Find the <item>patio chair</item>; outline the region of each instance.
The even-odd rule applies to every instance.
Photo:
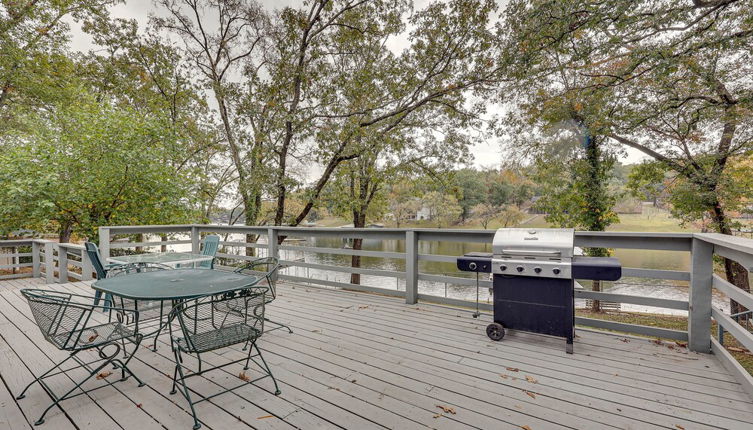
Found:
[[[144,384],[127,366],[130,359],[138,348],[143,337],[117,321],[96,325],[90,324],[91,315],[97,306],[91,304],[91,297],[87,296],[37,289],[24,289],[20,292],[27,299],[34,319],[45,339],[57,349],[69,352],[69,356],[35,379],[15,398],[19,400],[24,398],[27,391],[37,381],[53,399],[53,403],[46,408],[34,425],[41,425],[47,412],[64,400],[81,395],[112,384],[116,381],[106,379],[112,372],[102,372],[111,365],[116,369],[120,369],[121,377],[118,381],[124,381],[132,375],[141,388]],[[71,378],[77,377],[78,372],[68,373],[79,368],[84,368],[89,372],[62,396],[58,397],[44,380],[60,374],[66,374]],[[117,359],[121,349],[120,343],[126,339],[134,343],[134,348],[129,357],[124,360]],[[87,390],[81,388],[84,383],[95,377],[107,383]],[[96,349],[97,358],[88,362],[79,356],[80,352]],[[78,365],[63,371],[62,366],[71,359]],[[100,363],[95,368],[91,367],[96,363]],[[119,312],[128,312],[124,308]]]
[[[264,333],[264,309],[266,301],[266,287],[256,288],[253,287],[213,296],[205,296],[180,303],[171,310],[168,325],[170,329],[171,342],[175,358],[175,367],[171,395],[179,390],[189,403],[194,420],[194,430],[201,427],[195,409],[196,404],[269,377],[273,380],[275,388],[274,394],[279,396],[280,392],[277,382],[272,374],[257,345],[257,341]],[[262,372],[262,376],[252,379],[242,372],[238,376],[243,382],[209,396],[202,396],[195,392],[191,394],[186,380],[213,370],[225,367],[245,361],[244,371],[249,368],[249,363],[253,362]],[[202,362],[202,354],[247,342],[251,345],[245,357],[207,368]],[[198,361],[198,371],[188,373],[184,368],[183,354],[194,356]],[[170,323],[177,320],[180,331]],[[223,359],[222,354],[212,359]],[[199,400],[194,400],[192,396],[198,396]]]
[[[201,262],[197,263],[192,267],[199,268],[203,268],[214,269],[214,257],[217,253],[219,247],[220,237],[216,235],[209,235],[204,238],[204,242],[203,246],[201,250],[201,255],[205,256],[209,256],[213,257],[211,260]],[[179,268],[187,266],[188,264],[179,264],[174,267]]]
[[[91,242],[84,242],[85,250],[93,267],[94,268],[98,279],[105,279],[107,276],[108,270],[113,267],[118,266],[118,264],[104,264],[99,251],[97,245]],[[94,298],[94,306],[99,305],[102,293],[101,291],[96,291]],[[112,302],[112,296],[109,294],[105,294],[105,310]]]
[[[204,245],[201,254],[206,256],[210,256],[214,257],[217,252],[219,247],[220,237],[217,235],[207,235],[204,240]],[[205,268],[214,269],[214,258],[212,260],[198,263],[196,267],[199,268]]]
[[[279,263],[277,258],[269,257],[265,257],[254,260],[233,271],[238,273],[262,278],[258,285],[267,287],[269,292],[266,298],[268,304],[276,299],[276,283],[278,279]],[[276,330],[282,328],[286,328],[292,335],[293,331],[289,326],[269,319],[265,317],[265,321],[276,326],[268,331]]]
[[[145,337],[155,336],[152,349],[156,351],[158,337],[163,328],[162,321],[167,315],[170,309],[170,304],[160,300],[148,301],[131,299],[118,296],[114,296],[113,301],[119,308],[135,311],[128,313],[134,315],[132,320],[126,316],[120,319],[128,325],[134,324],[136,332],[142,333],[144,329],[139,327],[140,323],[155,321],[159,323],[156,331],[145,335]],[[138,273],[159,271],[166,270],[173,270],[170,266],[158,263],[140,262],[120,265],[110,268],[107,274],[108,278]]]

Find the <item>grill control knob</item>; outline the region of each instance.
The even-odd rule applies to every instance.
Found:
[[[534,270],[534,272],[538,274],[539,273],[541,273],[542,269],[539,267],[535,267]]]
[[[523,272],[524,268],[523,266],[517,266],[516,269],[519,272]]]
[[[503,271],[507,270],[507,266],[503,264],[504,265],[500,265],[499,269],[501,270],[499,271]]]
[[[554,268],[553,271],[554,274],[556,275],[560,274],[561,270],[558,268]]]

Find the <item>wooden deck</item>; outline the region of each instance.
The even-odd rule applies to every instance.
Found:
[[[266,310],[270,318],[291,324],[294,334],[279,329],[265,334],[259,343],[280,384],[282,396],[272,396],[270,379],[198,405],[197,409],[205,429],[379,428],[496,429],[653,429],[753,428],[753,402],[713,355],[695,354],[673,344],[657,345],[651,341],[579,330],[573,356],[564,354],[564,341],[524,333],[511,334],[498,344],[487,339],[484,332],[489,316],[474,320],[468,312],[432,305],[405,305],[400,300],[376,295],[285,285],[280,286],[278,300]],[[181,395],[169,395],[173,356],[164,336],[156,353],[142,347],[132,362],[132,368],[148,385],[139,389],[132,379],[64,402],[61,409],[51,411],[41,429],[189,429],[193,422]],[[90,294],[88,283],[44,285],[38,278],[0,281],[0,429],[29,429],[50,399],[37,385],[20,402],[13,399],[26,383],[64,355],[43,340],[18,289],[32,286]],[[198,392],[210,394],[225,384],[236,384],[239,370],[216,371],[191,381]],[[241,354],[236,348],[206,358],[216,362]],[[62,378],[51,381],[60,389],[71,381]]]

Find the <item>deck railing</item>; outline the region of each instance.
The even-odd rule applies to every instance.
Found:
[[[454,306],[474,306],[472,301],[429,293],[425,286],[442,284],[460,288],[475,288],[476,280],[465,273],[449,270],[440,273],[425,270],[423,262],[454,263],[457,256],[431,252],[431,242],[446,242],[475,245],[489,250],[495,230],[308,228],[290,227],[193,225],[112,226],[99,227],[100,250],[105,260],[113,253],[138,251],[154,247],[158,250],[180,248],[199,253],[203,236],[217,233],[223,238],[218,256],[222,261],[243,261],[257,257],[244,255],[247,248],[253,248],[256,256],[272,255],[280,258],[284,268],[280,278],[295,282],[379,293],[404,298],[409,305],[422,301]],[[577,316],[577,325],[671,339],[687,342],[690,351],[727,353],[711,334],[712,318],[749,350],[753,350],[753,335],[723,311],[712,306],[712,289],[716,290],[753,310],[753,295],[741,290],[714,273],[713,255],[734,259],[750,270],[753,265],[753,240],[716,234],[666,233],[576,232],[575,245],[581,247],[600,247],[617,249],[662,250],[689,253],[690,271],[664,270],[639,267],[623,267],[623,277],[687,282],[689,287],[688,301],[583,290],[576,290],[576,298],[649,306],[689,312],[687,330],[675,330]],[[0,249],[11,250],[0,255],[6,262],[0,268],[17,272],[0,275],[0,279],[28,276],[44,276],[48,282],[66,282],[70,279],[92,279],[91,264],[81,246],[37,239],[0,241]],[[355,250],[346,246],[312,246],[305,239],[312,238],[336,239],[338,244],[358,238],[368,241],[391,241],[390,250]],[[391,261],[393,269],[360,267],[332,264],[325,258],[306,258],[312,256],[358,256]],[[382,280],[377,286],[372,283],[351,284],[333,275],[353,273]],[[480,287],[491,287],[489,279],[480,279]],[[491,304],[481,303],[482,310],[491,310]],[[248,242],[247,234],[257,240]],[[291,258],[295,253],[303,258]],[[321,276],[312,276],[310,270]]]

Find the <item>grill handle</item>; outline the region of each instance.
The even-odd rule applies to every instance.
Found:
[[[543,250],[521,249],[502,249],[502,254],[525,255],[548,256],[561,255],[561,251],[557,250]]]

